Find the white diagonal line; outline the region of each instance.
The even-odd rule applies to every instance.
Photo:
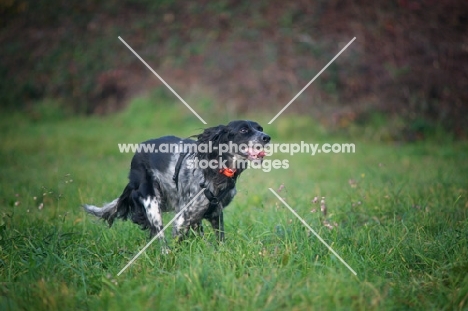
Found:
[[[183,98],[182,98],[166,83],[164,79],[160,76],[142,59],[120,36],[118,38],[122,41],[133,54],[154,74],[167,88],[173,92],[173,93],[194,115],[198,117],[203,124],[207,124],[197,113],[190,105],[185,102]]]
[[[335,57],[312,79],[293,99],[279,112],[278,113],[268,124],[270,124],[293,103],[296,98],[300,96],[305,89],[310,86],[321,73],[326,70],[328,66],[336,60],[342,52],[347,49],[356,38],[355,36]]]
[[[288,208],[305,226],[323,243],[340,261],[355,275],[357,275],[357,273],[339,256],[322,238],[300,217],[283,199],[271,188],[268,189]]]
[[[195,197],[182,208],[166,226],[155,236],[146,244],[144,248],[139,251],[129,262],[117,275],[118,276],[119,276],[137,259],[154,241],[162,235],[167,228],[182,214],[187,207],[191,205],[194,201],[204,190],[204,188],[199,191]]]

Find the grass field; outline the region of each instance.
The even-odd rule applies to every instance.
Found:
[[[111,229],[82,211],[80,204],[87,203],[100,204],[116,198],[125,186],[131,155],[118,153],[117,143],[133,143],[168,134],[187,136],[198,133],[203,125],[179,103],[157,105],[147,98],[139,98],[123,113],[107,117],[69,118],[48,108],[21,114],[0,116],[2,139],[0,150],[0,310],[361,310],[467,310],[468,304],[468,143],[441,139],[411,144],[379,142],[379,138],[364,140],[358,136],[332,136],[305,117],[283,116],[271,125],[266,125],[271,116],[255,117],[276,142],[351,142],[356,144],[356,154],[276,155],[272,158],[289,159],[290,168],[270,171],[250,170],[241,175],[236,198],[225,212],[227,242],[218,246],[210,229],[204,239],[194,238],[174,246],[171,254],[163,256],[156,242],[121,276],[115,276],[148,241],[148,234],[129,222],[117,222]],[[357,273],[356,277],[278,201],[268,188],[276,190]],[[326,217],[320,212],[320,203],[312,203],[313,197],[325,197],[328,213]],[[227,121],[214,115],[207,118],[210,126]],[[174,214],[166,214],[166,223]]]

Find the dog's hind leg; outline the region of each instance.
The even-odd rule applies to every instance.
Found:
[[[158,238],[161,242],[162,248],[162,252],[166,254],[170,251],[167,245],[167,242],[165,238],[164,232],[162,231],[163,227],[163,223],[162,214],[160,206],[160,202],[156,196],[148,196],[145,198],[141,198],[141,202],[145,208],[146,214],[149,223],[150,235],[150,239],[158,235]]]

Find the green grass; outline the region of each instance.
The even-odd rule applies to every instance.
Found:
[[[68,118],[52,113],[41,116],[26,114],[2,115],[1,119],[2,143],[0,149],[0,310],[351,310],[459,310],[468,308],[468,198],[468,146],[466,142],[422,142],[415,144],[384,143],[332,136],[305,117],[283,116],[268,126],[269,115],[258,118],[276,142],[352,142],[356,144],[356,154],[326,155],[274,155],[273,158],[288,159],[291,167],[266,173],[259,170],[247,170],[241,177],[236,198],[225,212],[227,242],[218,246],[210,228],[204,239],[194,238],[173,246],[173,253],[162,256],[157,242],[120,276],[115,276],[148,241],[148,234],[129,222],[118,222],[110,229],[81,210],[82,203],[101,204],[118,196],[126,183],[131,154],[119,154],[117,144],[137,142],[167,134],[190,136],[204,126],[178,102],[154,106],[154,100],[139,98],[123,113],[103,118]],[[272,195],[268,188],[278,189],[282,183],[284,187],[279,193],[356,272],[356,277]],[[320,204],[311,202],[315,196],[326,198],[328,213],[326,220],[320,211]],[[210,125],[227,121],[214,115],[206,118]],[[335,226],[332,230],[324,226],[324,219]],[[165,218],[168,222],[174,214],[166,214]]]

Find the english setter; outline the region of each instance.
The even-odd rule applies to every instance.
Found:
[[[261,148],[270,142],[270,136],[264,133],[262,128],[257,122],[241,120],[205,129],[201,134],[193,136],[198,140],[182,139],[171,135],[146,141],[139,145],[143,147],[133,156],[128,183],[120,197],[100,208],[92,205],[83,205],[86,211],[105,220],[111,226],[116,218],[125,220],[129,218],[143,229],[149,229],[152,238],[163,229],[162,212],[172,211],[179,212],[204,188],[204,193],[197,197],[174,222],[173,235],[179,240],[184,238],[191,229],[203,235],[202,219],[210,222],[219,240],[224,241],[223,210],[232,200],[236,193],[236,182],[249,161],[261,161],[266,154]],[[172,152],[160,152],[166,146],[196,146],[186,153],[184,148],[172,148]],[[159,237],[166,248],[166,241],[163,232]]]

